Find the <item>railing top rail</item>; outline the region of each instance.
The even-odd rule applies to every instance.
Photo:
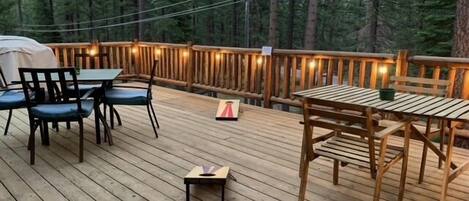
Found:
[[[197,51],[214,51],[227,52],[231,52],[250,53],[260,53],[262,49],[258,48],[248,48],[232,47],[214,46],[197,45],[193,45],[192,48]]]
[[[92,44],[88,42],[84,42],[80,43],[49,43],[43,44],[49,47],[73,47],[88,46]]]
[[[153,46],[168,47],[170,47],[185,48],[189,45],[185,44],[181,44],[167,43],[151,42],[139,42],[139,45],[149,46]]]
[[[408,61],[412,63],[426,65],[441,66],[460,67],[469,68],[469,58],[446,57],[428,56],[423,56],[415,55],[417,56],[412,56],[408,58]]]
[[[302,50],[280,49],[276,49],[275,48],[274,53],[279,54],[289,54],[310,55],[316,55],[320,56],[320,55],[340,57],[347,57],[364,58],[389,60],[393,60],[397,57],[395,54],[379,53],[373,53],[357,52],[335,51],[310,50]]]

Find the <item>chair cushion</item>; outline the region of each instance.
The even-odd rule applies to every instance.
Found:
[[[127,89],[114,87],[114,88],[105,91],[105,100],[106,104],[117,105],[146,105],[149,101],[147,97],[147,90],[139,89]]]
[[[64,120],[71,119],[71,120],[89,116],[93,110],[93,100],[85,100],[81,102],[82,107],[82,111],[78,111],[77,105],[76,103],[56,104],[40,104],[31,108],[31,111],[34,116],[41,119]]]
[[[7,91],[2,94],[0,94],[0,110],[10,109],[14,109],[18,108],[23,107],[26,105],[25,99],[24,92],[20,90],[10,90],[12,91]]]

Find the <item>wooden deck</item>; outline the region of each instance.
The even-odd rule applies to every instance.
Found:
[[[29,166],[29,153],[26,148],[29,129],[26,110],[15,111],[9,136],[0,136],[0,200],[185,200],[185,189],[183,178],[193,166],[203,164],[224,165],[232,167],[232,174],[237,181],[229,180],[226,190],[227,200],[296,200],[299,186],[298,167],[302,128],[298,123],[300,115],[246,105],[241,106],[240,118],[238,122],[222,122],[214,120],[217,103],[216,99],[163,88],[157,87],[154,94],[156,99],[155,104],[158,118],[162,127],[159,131],[160,138],[155,139],[146,111],[146,107],[117,107],[122,117],[123,126],[118,126],[113,132],[115,146],[95,145],[93,120],[85,120],[85,162],[78,164],[78,125],[72,125],[72,129],[67,131],[62,123],[59,132],[51,131],[51,145],[47,147],[38,144],[37,149],[36,165]],[[339,186],[332,185],[332,162],[325,159],[319,159],[311,164],[307,196],[308,200],[372,200],[374,181],[370,179],[366,169],[350,166],[341,168]],[[411,153],[405,197],[406,200],[436,200],[439,196],[441,176],[442,171],[436,168],[437,162],[435,154],[429,154],[425,183],[418,186],[417,182],[421,150],[421,142],[411,141]],[[465,173],[450,184],[448,200],[469,200],[469,174]],[[384,180],[382,200],[395,200],[398,191],[399,165],[395,165]],[[218,186],[192,187],[192,200],[220,200]],[[469,150],[456,149],[455,160],[457,164],[469,157]],[[0,117],[2,127],[6,119],[7,113],[2,111]],[[391,139],[395,143],[400,141],[400,137]]]

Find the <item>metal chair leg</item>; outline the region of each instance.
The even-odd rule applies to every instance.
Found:
[[[110,117],[110,125],[111,129],[114,129],[114,114],[113,105],[109,105]]]
[[[4,135],[7,135],[9,127],[10,121],[11,123],[12,111],[14,110],[10,109],[9,112],[8,118],[5,126]]]
[[[154,111],[153,105],[152,104],[150,100],[149,106],[150,105],[152,112],[154,118],[158,129],[159,127],[160,129],[159,123],[157,119],[156,115]]]
[[[151,114],[150,107],[151,104],[147,104],[147,110],[152,126],[155,133],[156,138],[158,138],[158,135],[155,125],[153,118]]]
[[[113,107],[113,111],[115,115],[119,126],[122,126],[122,122],[119,114],[115,107]]]
[[[79,162],[83,162],[84,158],[83,152],[84,146],[84,142],[83,125],[83,121],[82,119],[78,121],[79,125]]]

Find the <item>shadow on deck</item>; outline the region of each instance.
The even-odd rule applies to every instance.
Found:
[[[117,107],[123,121],[123,126],[117,126],[113,133],[115,145],[110,147],[106,144],[96,145],[94,134],[94,120],[85,120],[85,161],[78,164],[78,125],[72,125],[72,130],[66,130],[62,123],[59,132],[50,131],[51,145],[47,147],[38,144],[37,149],[36,165],[29,166],[29,153],[26,148],[29,129],[26,110],[15,111],[9,136],[0,136],[0,200],[179,200],[185,200],[183,178],[193,166],[205,164],[230,166],[237,181],[229,180],[226,189],[226,200],[296,200],[299,186],[298,167],[302,128],[299,122],[301,115],[247,105],[242,105],[239,122],[222,122],[213,120],[218,103],[215,99],[156,86],[154,95],[156,99],[154,103],[160,124],[159,139],[155,138],[144,107]],[[341,168],[339,186],[332,185],[332,162],[325,159],[319,159],[311,163],[307,196],[308,200],[372,200],[374,184],[366,169],[350,166]],[[433,154],[429,154],[425,183],[418,186],[417,182],[422,144],[412,140],[405,200],[437,200],[439,196],[442,171],[437,168],[437,157]],[[469,175],[466,173],[450,183],[448,200],[469,200]],[[398,192],[399,165],[385,175],[382,196],[382,200],[395,200]],[[208,186],[192,188],[192,200],[220,200],[218,187]],[[459,163],[469,156],[469,151],[456,148],[455,162]],[[7,113],[1,111],[0,116],[2,124],[6,121]],[[401,139],[396,137],[391,140],[398,143]]]

